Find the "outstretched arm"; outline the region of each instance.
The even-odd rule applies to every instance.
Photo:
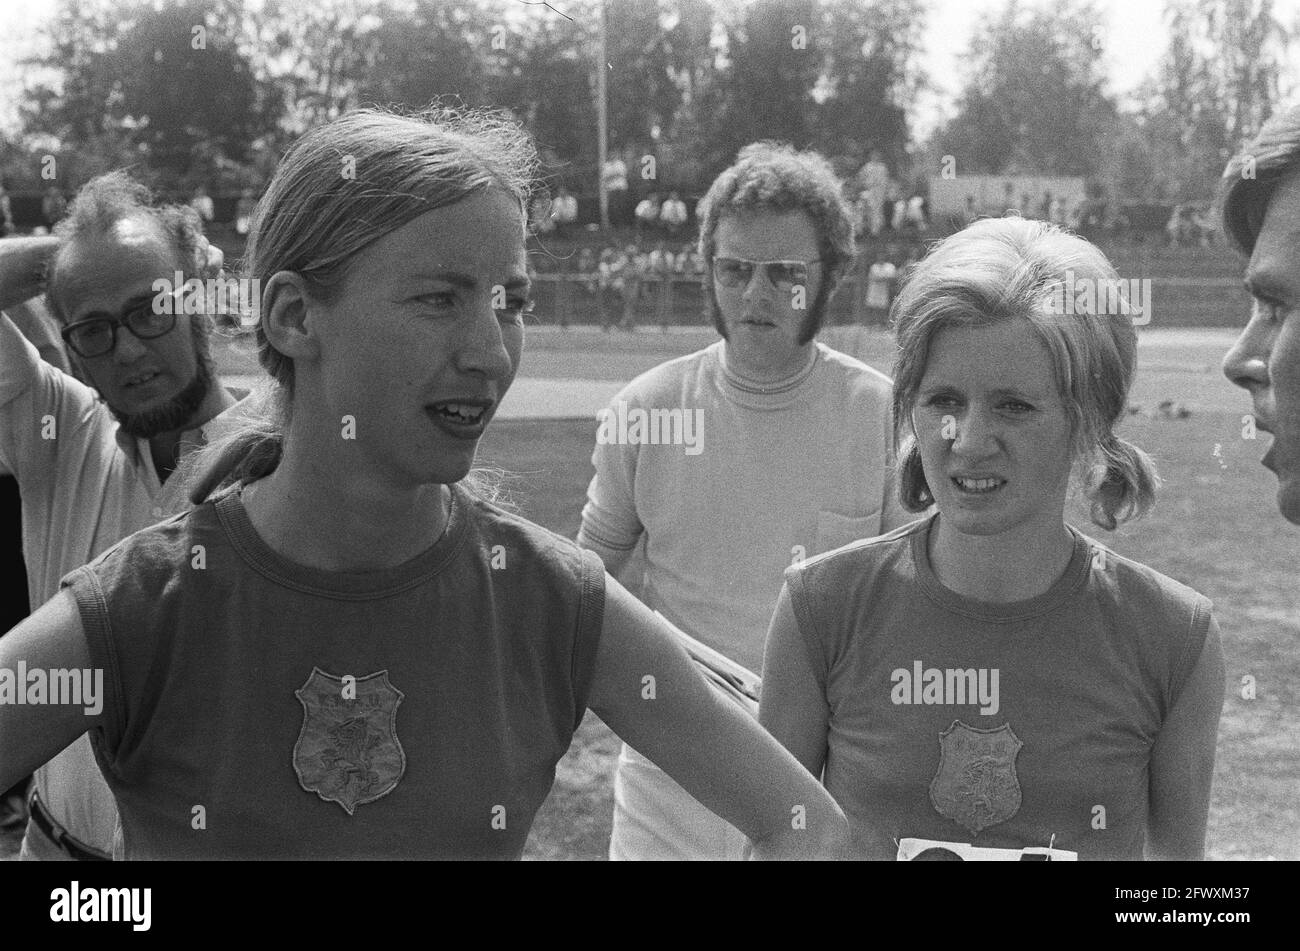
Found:
[[[709,687],[669,629],[613,579],[607,577],[605,618],[589,705],[623,739],[655,763],[700,802],[746,834],[754,842],[757,856],[775,858],[841,858],[847,840],[847,823],[839,807],[815,779],[745,711]]]
[[[103,715],[105,671],[96,678],[92,670],[89,682],[82,676],[83,693],[71,703],[10,703],[0,703],[0,789],[8,788],[59,753],[86,731],[98,725]],[[76,603],[70,590],[64,589],[0,639],[0,677],[11,678],[10,686],[26,693],[34,671],[48,678],[50,671],[88,671],[91,667],[90,655]],[[53,699],[47,689],[45,699]],[[20,671],[28,675],[19,680]]]
[[[1149,768],[1149,814],[1146,853],[1152,859],[1198,860],[1203,858],[1218,726],[1224,700],[1225,666],[1217,622],[1211,617],[1209,628],[1197,663],[1156,739]]]

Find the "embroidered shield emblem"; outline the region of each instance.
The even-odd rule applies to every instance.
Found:
[[[336,801],[351,815],[358,805],[372,802],[391,792],[402,778],[407,762],[396,732],[396,711],[405,695],[389,683],[387,670],[356,678],[354,692],[351,683],[315,667],[305,684],[294,693],[304,707],[304,720],[293,753],[293,764],[303,790],[316,793],[324,801]]]
[[[984,829],[1012,818],[1018,812],[1022,798],[1015,767],[1016,756],[1023,745],[1008,724],[989,730],[973,728],[955,719],[951,726],[940,735],[941,760],[930,787],[931,802],[941,815],[958,823],[975,835]]]

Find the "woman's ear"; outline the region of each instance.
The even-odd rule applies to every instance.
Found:
[[[278,271],[267,280],[263,289],[260,314],[263,330],[274,349],[294,361],[313,358],[319,354],[319,340],[315,331],[315,323],[310,318],[310,310],[313,304],[308,292],[306,280],[299,273],[288,271]]]

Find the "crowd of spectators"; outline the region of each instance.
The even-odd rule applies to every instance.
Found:
[[[554,321],[564,328],[576,313],[597,313],[603,330],[635,330],[641,313],[649,309],[662,329],[676,322],[674,294],[688,293],[690,301],[696,301],[706,268],[694,242],[671,243],[659,239],[650,248],[634,240],[620,247],[607,246],[599,250],[585,245],[574,256],[563,258],[547,255],[534,255],[530,263],[531,276],[540,283],[553,283],[552,305]]]
[[[858,236],[877,238],[888,232],[899,234],[924,234],[929,228],[928,201],[924,181],[918,181],[911,190],[892,177],[878,150],[872,150],[866,163],[854,174],[845,179],[845,197],[854,209]]]
[[[634,229],[637,242],[662,236],[669,241],[679,241],[688,236],[689,213],[685,202],[677,191],[671,191],[662,200],[658,192],[651,192],[637,203],[629,221],[614,213],[614,205],[622,200],[621,193],[609,193],[611,223],[616,227],[631,225]],[[580,229],[578,199],[564,186],[559,186],[554,196],[538,196],[534,201],[531,218],[536,232],[543,235],[554,234],[561,237],[570,237]]]
[[[910,186],[892,174],[877,149],[858,168],[848,156],[835,160],[844,180],[844,197],[854,209],[857,236],[861,242],[943,237],[982,217],[1003,215],[1013,208],[1024,216],[1050,221],[1092,240],[1157,241],[1172,247],[1212,246],[1218,243],[1217,227],[1208,202],[1187,202],[1174,205],[1124,205],[1092,194],[1082,199],[1044,192],[1039,195],[1014,194],[1009,182],[1001,199],[991,202],[970,194],[959,213],[932,214],[926,180],[918,177]],[[639,247],[662,239],[674,245],[690,239],[695,225],[687,201],[678,190],[635,192],[630,188],[627,161],[614,157],[603,167],[611,225],[618,234],[628,230]],[[597,230],[594,195],[577,195],[561,184],[552,196],[539,196],[531,212],[536,230],[541,235],[573,239],[581,233]],[[201,182],[185,198],[209,230],[214,225],[231,227],[238,236],[247,236],[256,202],[256,191],[245,187],[234,202],[228,191],[219,202]],[[24,221],[17,223],[5,183],[0,181],[0,236],[22,232],[49,233],[66,212],[66,190],[51,182],[40,197],[39,221],[33,213],[32,195],[24,194]]]
[[[599,226],[582,222],[578,197],[561,184],[552,196],[539,196],[531,212],[536,234],[571,242],[571,248],[545,247],[529,264],[535,276],[552,285],[544,320],[566,326],[576,314],[598,314],[602,328],[632,330],[647,312],[661,327],[680,322],[679,309],[694,317],[706,266],[692,238],[693,225],[687,204],[678,191],[645,193],[638,202],[628,186],[628,168],[623,158],[612,158],[603,169],[614,230],[613,243],[593,248],[589,239]],[[909,190],[892,175],[876,149],[855,172],[850,161],[842,164],[846,200],[853,206],[861,251],[859,263],[849,272],[854,288],[854,320],[883,324],[894,295],[908,266],[920,258],[920,241],[987,215],[1000,215],[1013,206],[1023,214],[1048,220],[1090,237],[1120,237],[1130,226],[1119,205],[1091,198],[1072,202],[1046,191],[1038,198],[1008,193],[996,208],[986,207],[969,195],[964,211],[949,221],[931,221],[924,181]],[[1168,245],[1178,247],[1213,244],[1216,233],[1207,207],[1197,204],[1176,204],[1164,230]],[[48,233],[67,210],[64,191],[51,182],[42,197],[40,233]],[[233,229],[238,236],[248,235],[257,199],[253,189],[243,189],[234,207]],[[195,185],[188,202],[208,228],[214,224],[216,206],[205,184]],[[8,194],[0,181],[0,236],[15,233]]]
[[[1198,245],[1204,247],[1215,245],[1218,235],[1217,222],[1209,203],[1181,203],[1174,206],[1166,227],[1169,246],[1174,247]]]
[[[565,327],[578,315],[597,315],[603,330],[635,330],[645,317],[662,328],[687,320],[694,325],[702,312],[701,287],[708,268],[694,241],[672,242],[660,239],[652,243],[634,241],[597,248],[586,244],[568,255],[540,249],[529,258],[530,275],[539,286],[539,320]],[[908,267],[920,259],[924,245],[900,235],[897,240],[889,239],[862,244],[856,264],[848,271],[848,286],[841,291],[854,322],[885,325],[893,298]]]

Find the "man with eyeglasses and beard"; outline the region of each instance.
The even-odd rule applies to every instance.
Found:
[[[829,163],[818,154],[759,142],[741,150],[735,164],[716,179],[700,206],[700,252],[710,268],[704,283],[710,314],[722,339],[703,350],[662,364],[632,381],[603,413],[578,543],[598,553],[614,575],[624,569],[638,544],[645,545],[641,599],[694,639],[743,670],[729,675],[753,684],[786,566],[912,520],[893,496],[891,382],[885,375],[816,341],[832,294],[854,258],[853,216]],[[609,856],[614,859],[741,859],[745,837],[699,804],[650,762],[625,744],[615,779],[615,815]],[[655,685],[642,683],[643,698],[653,703]]]
[[[0,244],[0,310],[15,307],[45,290],[45,304],[61,326],[63,339],[84,383],[45,362],[8,317],[0,314],[0,471],[17,477],[23,505],[23,548],[33,609],[57,593],[60,579],[130,534],[188,508],[179,480],[168,481],[186,452],[214,438],[235,398],[216,383],[209,347],[207,318],[185,313],[176,287],[170,308],[158,306],[157,280],[215,276],[221,257],[204,239],[197,216],[191,209],[154,205],[149,190],[119,171],[96,178],[83,187],[51,238],[13,239]],[[96,764],[85,734],[35,774],[22,858],[104,860],[111,856],[117,817],[114,800]]]

